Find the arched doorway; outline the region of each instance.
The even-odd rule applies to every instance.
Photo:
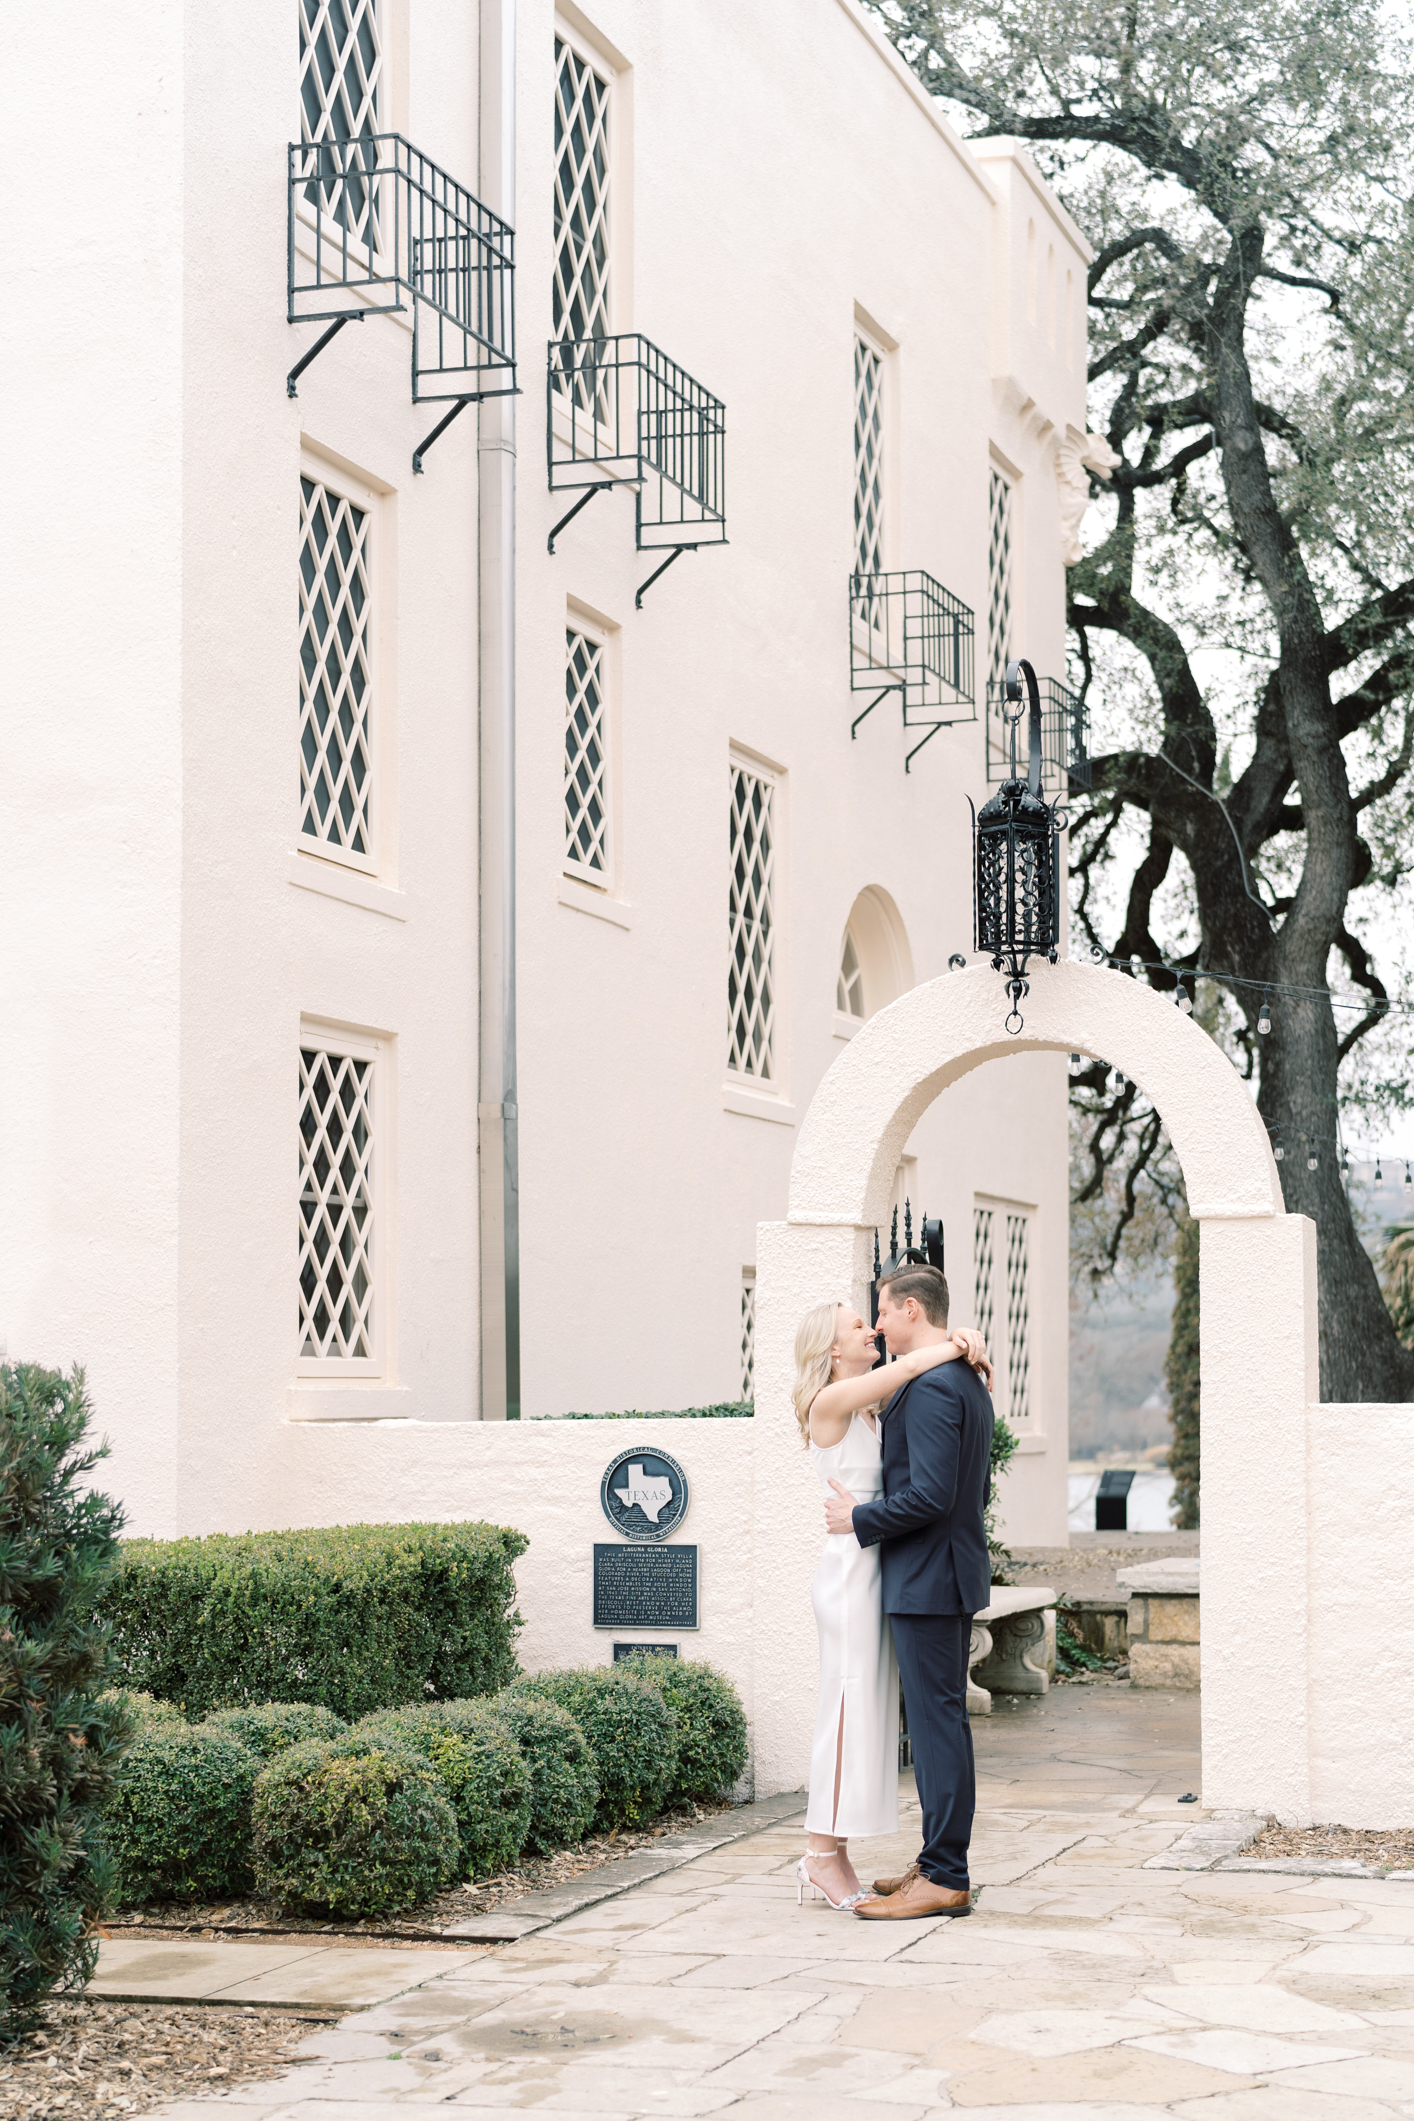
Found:
[[[982,965],[917,986],[862,1026],[823,1079],[798,1134],[787,1221],[758,1228],[755,1454],[757,1611],[755,1730],[759,1792],[797,1788],[808,1761],[816,1652],[808,1589],[819,1547],[818,1515],[789,1403],[795,1325],[808,1307],[833,1291],[863,1306],[876,1222],[882,1221],[900,1151],[931,1100],[984,1062],[1033,1050],[1081,1051],[1123,1069],[1161,1110],[1185,1174],[1190,1210],[1201,1223],[1202,1367],[1204,1425],[1202,1699],[1205,1805],[1268,1812],[1292,1824],[1339,1816],[1350,1824],[1414,1823],[1414,1778],[1388,1759],[1387,1740],[1378,1766],[1352,1741],[1352,1708],[1331,1668],[1331,1698],[1322,1700],[1319,1680],[1332,1655],[1326,1611],[1348,1605],[1346,1533],[1309,1491],[1308,1411],[1317,1399],[1314,1225],[1286,1214],[1269,1140],[1243,1081],[1208,1035],[1147,986],[1098,967],[1069,962],[1034,968],[1022,1034],[1008,1038],[1001,980]],[[1340,1811],[1328,1807],[1335,1777],[1343,1792]],[[1414,1492],[1407,1457],[1399,1479]]]

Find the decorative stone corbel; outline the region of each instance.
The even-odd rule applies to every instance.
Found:
[[[1059,495],[1061,557],[1066,567],[1075,566],[1082,557],[1080,530],[1084,515],[1090,501],[1090,472],[1107,481],[1121,460],[1102,435],[1084,432],[1068,425],[1063,438],[1057,446],[1056,467]]]

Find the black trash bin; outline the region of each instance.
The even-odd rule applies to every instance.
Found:
[[[1095,1499],[1095,1531],[1127,1530],[1127,1498],[1135,1476],[1134,1470],[1106,1469],[1102,1473]]]

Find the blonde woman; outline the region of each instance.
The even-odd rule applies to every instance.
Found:
[[[899,1679],[891,1632],[883,1612],[879,1547],[862,1547],[851,1533],[829,1535],[811,1588],[820,1646],[820,1680],[806,1819],[808,1849],[797,1868],[798,1902],[807,1885],[837,1908],[852,1908],[866,1897],[848,1855],[848,1837],[889,1835],[897,1831]],[[831,1302],[814,1307],[798,1328],[795,1351],[797,1375],[793,1397],[800,1428],[823,1494],[830,1500],[833,1479],[858,1502],[883,1497],[879,1416],[900,1388],[929,1368],[963,1357],[991,1384],[991,1370],[982,1336],[965,1329],[876,1370],[876,1336],[852,1307]]]

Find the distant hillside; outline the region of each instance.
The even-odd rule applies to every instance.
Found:
[[[1163,1366],[1168,1346],[1173,1297],[1171,1276],[1166,1270],[1139,1286],[1124,1290],[1110,1283],[1099,1297],[1072,1311],[1070,1347],[1070,1457],[1080,1459],[1124,1453],[1138,1454],[1170,1440]]]

